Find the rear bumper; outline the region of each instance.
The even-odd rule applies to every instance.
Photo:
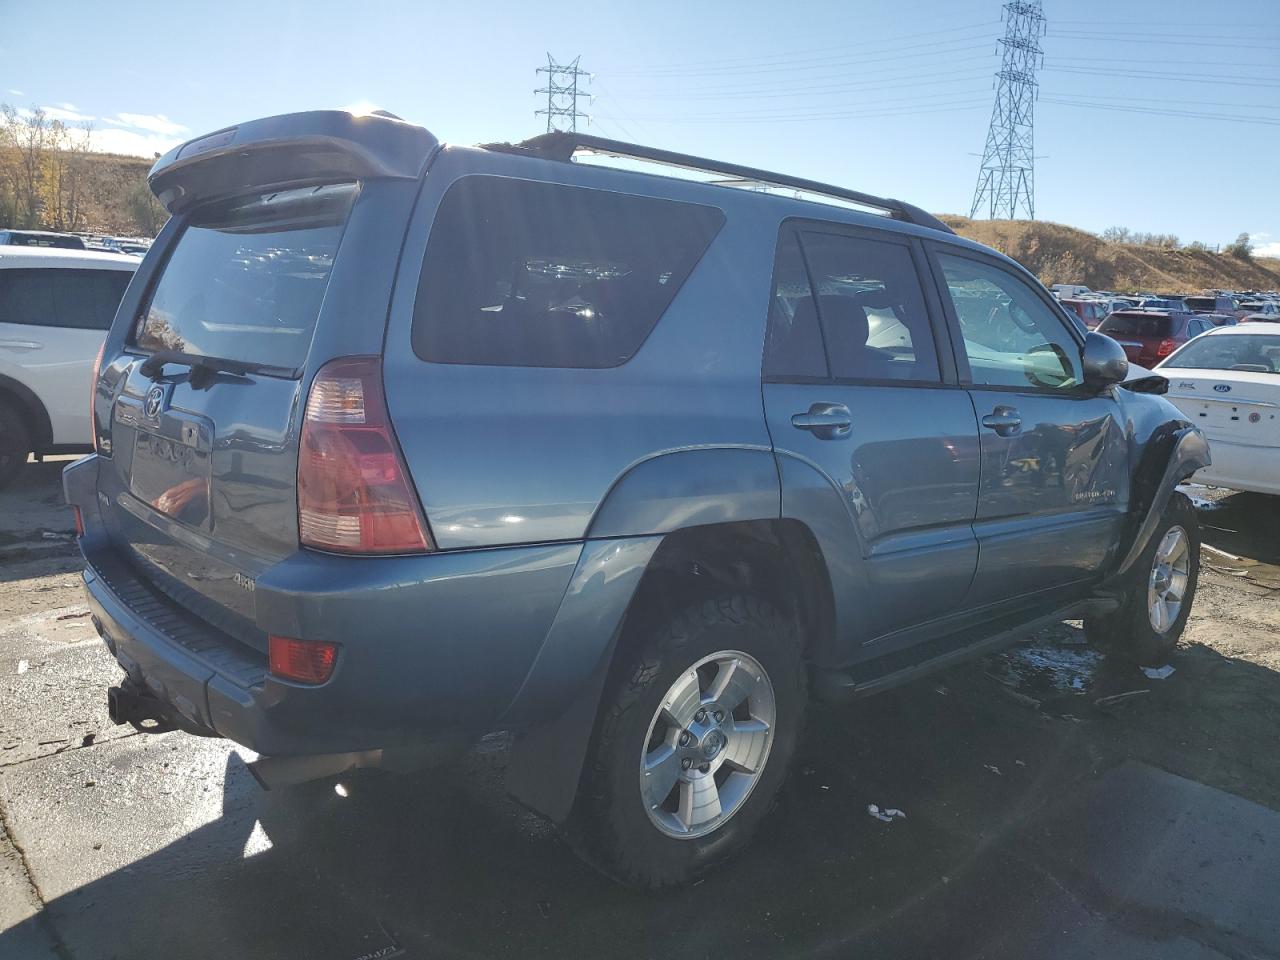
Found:
[[[341,644],[335,671],[325,684],[310,686],[282,681],[268,674],[265,654],[210,626],[155,589],[106,536],[101,518],[94,456],[70,466],[63,478],[68,501],[81,509],[86,531],[80,543],[88,566],[83,577],[94,622],[118,662],[130,677],[197,725],[266,755],[298,755],[393,748],[493,729],[518,695],[528,699],[535,661],[541,656],[583,549],[582,542],[442,553],[417,557],[347,558],[300,551],[260,574],[254,594],[257,624],[265,632]]]
[[[1234,443],[1224,440],[1209,438],[1213,459],[1212,464],[1196,472],[1192,479],[1198,483],[1263,494],[1280,495],[1280,448],[1272,446],[1262,446]]]

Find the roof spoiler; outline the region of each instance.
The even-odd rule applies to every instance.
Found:
[[[151,190],[172,215],[201,202],[268,187],[371,178],[418,179],[439,142],[428,130],[381,111],[363,116],[333,109],[289,114],[250,121],[188,141],[158,159],[147,176]]]
[[[955,231],[933,215],[909,203],[806,179],[725,162],[575,132],[557,131],[533,137],[517,144],[490,144],[487,149],[536,155],[545,159],[568,161],[579,151],[618,157],[639,159],[670,166],[725,175],[754,183],[785,187],[827,197],[835,198],[883,211],[894,219],[951,234]]]

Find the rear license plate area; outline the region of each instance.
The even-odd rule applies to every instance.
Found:
[[[203,425],[193,421],[178,420],[164,425],[161,432],[139,431],[135,436],[130,483],[131,493],[158,512],[192,526],[206,527],[209,517],[210,456],[207,442],[202,443]]]

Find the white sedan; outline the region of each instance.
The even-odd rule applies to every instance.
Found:
[[[1242,325],[1216,328],[1187,342],[1155,368],[1169,381],[1168,397],[1192,423],[1198,425],[1209,440],[1212,465],[1194,474],[1193,481],[1243,491],[1280,495],[1280,322],[1253,322]]]

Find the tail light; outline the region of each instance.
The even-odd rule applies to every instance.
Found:
[[[269,645],[269,668],[272,675],[285,679],[303,683],[316,684],[324,683],[332,674],[337,656],[337,644],[320,641],[307,641],[273,635],[268,637]]]
[[[96,400],[100,371],[105,349],[105,337],[93,363],[90,390],[90,422],[95,453],[98,449],[98,430],[96,418]]]
[[[425,552],[435,549],[426,522],[408,478],[400,450],[392,430],[383,393],[380,362],[377,357],[357,357],[332,360],[315,375],[308,397],[301,434],[297,480],[300,542],[305,546],[348,554],[396,554]]]
[[[1161,358],[1166,357],[1176,349],[1177,345],[1176,341],[1171,338],[1166,338],[1161,340],[1156,349],[1156,357]]]

